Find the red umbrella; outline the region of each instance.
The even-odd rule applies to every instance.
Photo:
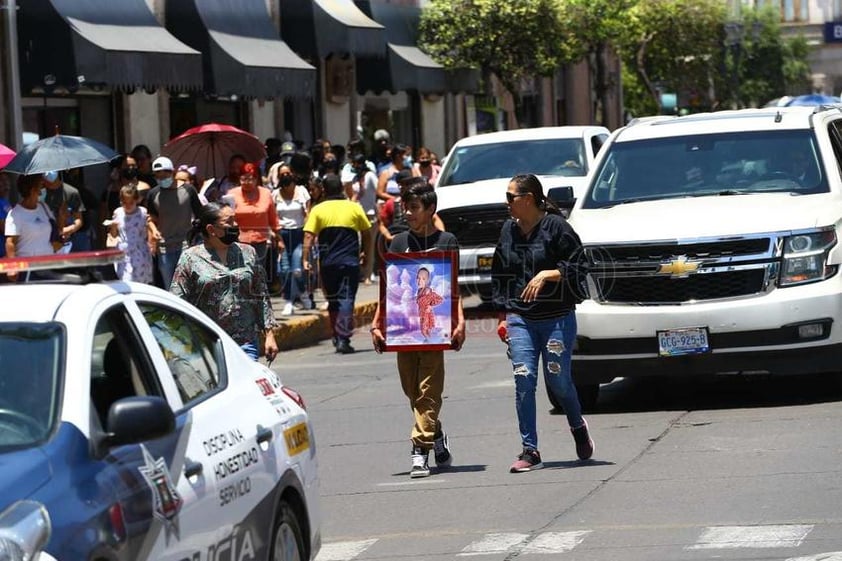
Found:
[[[5,168],[8,163],[16,156],[16,152],[10,148],[0,143],[0,168]]]
[[[212,177],[221,178],[228,174],[228,161],[232,155],[240,154],[249,162],[257,162],[266,157],[264,145],[257,136],[233,126],[215,123],[207,123],[190,129],[166,143],[162,149],[162,155],[169,157],[176,166],[183,164],[198,166],[198,175],[207,179]]]

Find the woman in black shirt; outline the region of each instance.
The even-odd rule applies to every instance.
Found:
[[[549,388],[562,402],[576,445],[577,454],[580,459],[591,458],[594,447],[584,419],[571,373],[571,353],[576,335],[575,305],[582,299],[579,279],[582,273],[578,264],[581,253],[581,243],[577,234],[561,215],[557,206],[545,197],[542,185],[536,175],[516,175],[509,184],[506,196],[512,218],[504,224],[494,256],[492,270],[493,301],[499,313],[498,332],[509,348],[516,388],[516,405],[523,450],[509,470],[514,473],[543,468],[538,447],[535,394],[537,385],[539,356],[543,360],[544,376]]]

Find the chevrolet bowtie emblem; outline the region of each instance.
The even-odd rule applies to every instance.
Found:
[[[698,270],[700,263],[697,261],[688,261],[687,256],[680,256],[680,257],[668,263],[662,263],[659,268],[658,273],[661,274],[669,274],[670,276],[677,277],[686,276]]]

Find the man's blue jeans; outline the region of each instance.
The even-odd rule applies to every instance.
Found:
[[[302,270],[303,240],[303,229],[298,228],[294,229],[282,229],[281,234],[285,248],[279,257],[278,269],[283,285],[283,295],[284,299],[291,302],[297,297],[304,294],[304,278]]]
[[[158,268],[162,277],[163,289],[165,290],[169,290],[175,270],[181,255],[181,248],[175,249],[169,249],[168,247],[166,252],[160,251],[158,255]]]
[[[516,390],[516,408],[523,447],[538,450],[535,395],[537,386],[539,356],[543,364],[544,377],[547,388],[562,402],[570,428],[581,426],[584,422],[578,397],[571,373],[571,355],[577,331],[575,312],[571,312],[564,316],[542,320],[530,320],[516,314],[507,314],[507,325],[511,358]]]
[[[322,265],[321,270],[323,292],[329,304],[328,309],[334,336],[340,340],[349,341],[354,329],[354,309],[356,294],[358,289],[360,266],[350,266]]]

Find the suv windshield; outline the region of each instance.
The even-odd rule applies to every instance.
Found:
[[[64,331],[59,323],[0,323],[0,452],[5,448],[31,446],[45,439],[51,431],[57,414],[59,395],[59,381],[62,375]]]
[[[814,137],[809,130],[788,130],[784,131],[762,131],[686,136],[614,143],[598,171],[582,208],[602,208],[630,202],[682,197],[717,196],[767,192],[785,192],[799,194],[821,193],[829,190]]]
[[[438,186],[456,185],[491,179],[509,178],[522,173],[532,173],[536,175],[573,176],[584,176],[588,173],[584,141],[580,138],[560,139],[527,140],[459,147],[449,157],[442,172]]]

